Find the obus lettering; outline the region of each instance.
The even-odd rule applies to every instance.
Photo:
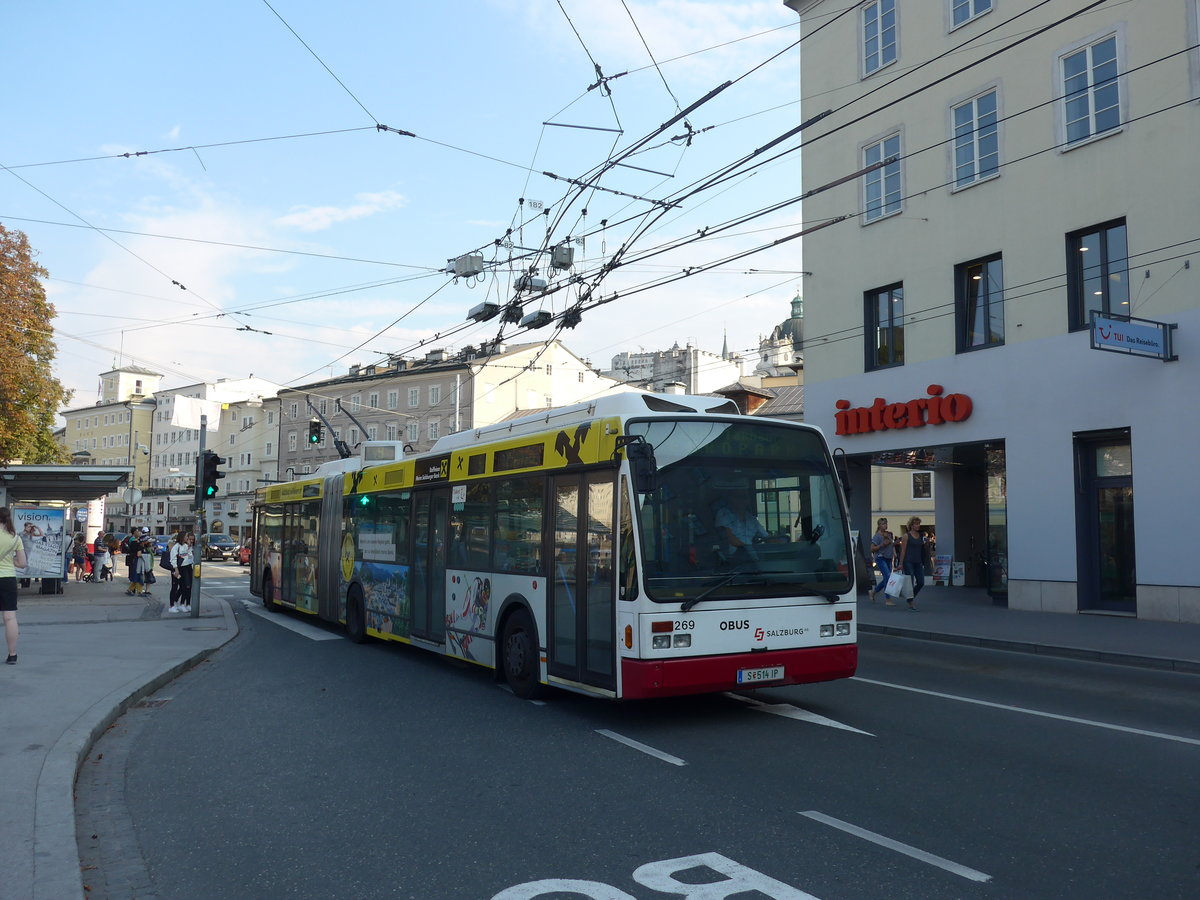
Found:
[[[723,620],[719,626],[720,630],[738,630],[747,629],[751,626],[748,620],[742,620],[738,621],[730,620]]]
[[[973,402],[968,395],[957,393],[943,395],[944,387],[934,384],[927,387],[928,397],[915,399],[905,402],[889,403],[883,398],[877,397],[872,406],[852,408],[850,400],[840,399],[834,404],[839,411],[835,413],[836,433],[840,435],[851,435],[885,430],[922,427],[927,424],[938,425],[963,421],[970,417],[973,410]]]
[[[783,883],[716,853],[706,853],[648,863],[637,868],[631,876],[636,883],[651,890],[691,900],[720,900],[753,892],[774,900],[818,900],[814,896]],[[561,893],[572,893],[591,900],[640,900],[638,898],[610,885],[593,881],[569,879],[545,879],[513,886],[493,896],[492,900],[532,900]],[[697,869],[708,869],[709,880],[696,884]],[[675,876],[688,872],[688,881],[681,881]]]

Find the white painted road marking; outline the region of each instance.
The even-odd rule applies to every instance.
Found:
[[[243,600],[244,607],[248,611],[257,616],[309,639],[317,641],[328,640],[340,640],[341,636],[305,623],[295,621],[285,615],[272,613],[261,607],[256,600]]]
[[[851,679],[873,685],[885,687],[1002,710],[1121,732],[1200,746],[1200,739],[1191,738],[1079,718],[955,695],[907,686],[894,684],[855,676]]]
[[[769,704],[735,693],[726,693],[725,696],[733,698],[749,704],[752,710],[816,724],[840,729],[868,736],[876,736],[870,733],[819,715],[787,703]]]
[[[801,815],[887,848],[973,881],[986,882],[991,880],[991,876],[903,843],[894,840],[816,811],[802,811]]]
[[[597,733],[637,750],[676,766],[683,766],[687,764],[685,761],[637,741],[606,729],[597,729]]]

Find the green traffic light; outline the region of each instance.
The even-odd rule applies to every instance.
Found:
[[[359,502],[361,506],[368,506],[370,502],[370,498],[366,495],[361,495]]]

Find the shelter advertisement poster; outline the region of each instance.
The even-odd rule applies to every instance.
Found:
[[[66,547],[66,509],[30,507],[13,507],[12,512],[14,528],[21,539],[27,560],[27,568],[15,570],[18,578],[63,578]]]

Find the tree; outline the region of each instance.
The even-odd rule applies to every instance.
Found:
[[[0,465],[17,458],[28,464],[47,464],[67,461],[66,449],[54,439],[53,433],[57,411],[69,402],[71,394],[52,374],[57,347],[53,340],[54,306],[48,302],[41,279],[48,277],[48,272],[35,262],[26,234],[9,230],[0,225],[0,338]]]

